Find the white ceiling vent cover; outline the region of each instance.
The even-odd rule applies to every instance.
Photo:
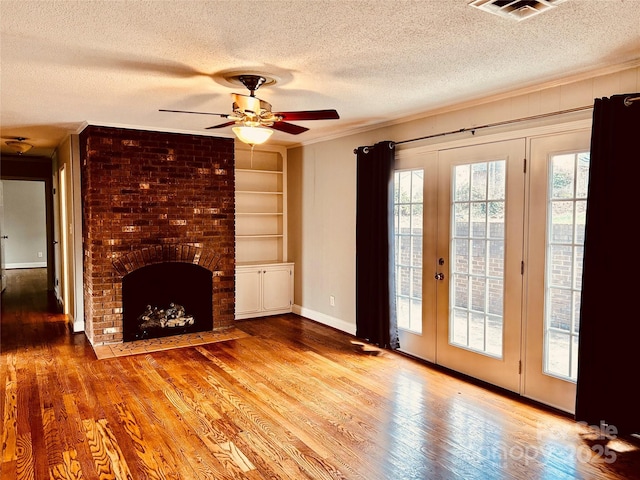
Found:
[[[567,0],[473,0],[469,5],[484,11],[506,18],[518,21],[521,21],[553,8]]]

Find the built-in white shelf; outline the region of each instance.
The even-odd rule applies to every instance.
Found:
[[[252,264],[256,262],[275,263],[286,262],[286,151],[284,147],[265,145],[254,147],[253,152],[243,145],[236,145],[235,194],[236,263],[239,265]]]

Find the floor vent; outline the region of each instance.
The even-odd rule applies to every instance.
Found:
[[[468,5],[496,15],[518,21],[524,20],[553,8],[567,0],[473,0]]]

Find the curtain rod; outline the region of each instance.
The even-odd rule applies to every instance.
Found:
[[[449,131],[401,141],[396,142],[396,145],[404,144],[437,137],[458,133],[462,133],[470,131],[474,135],[476,130],[494,127],[516,123],[550,117],[558,115],[572,113],[592,109],[593,105],[589,105],[550,113],[536,115],[509,120],[498,122],[472,127],[468,127],[457,130]]]
[[[629,96],[625,98],[623,102],[625,106],[629,106],[634,103],[632,102],[638,101],[640,100],[640,96],[633,97]]]
[[[395,142],[395,145],[399,145],[434,138],[458,133],[462,133],[470,131],[474,135],[476,130],[500,126],[526,121],[533,120],[582,111],[593,109],[593,105],[589,105],[565,110],[515,119],[487,124],[474,127],[468,127],[457,130],[448,131],[430,135]],[[628,107],[636,101],[640,101],[640,96],[633,97],[627,96],[623,101],[624,105]],[[354,149],[354,154],[357,154],[357,149]]]

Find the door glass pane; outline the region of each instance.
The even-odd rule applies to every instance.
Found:
[[[451,246],[450,250],[453,254],[449,284],[450,297],[449,338],[450,344],[495,357],[502,358],[503,350],[504,247],[506,161],[496,161],[454,166],[452,191]]]
[[[588,152],[551,155],[549,169],[549,196],[547,209],[549,222],[547,229],[545,283],[545,332],[544,373],[575,382],[577,377],[577,349],[579,334],[579,322],[583,250],[586,213],[586,201],[588,185],[588,173],[590,156]]]
[[[424,171],[420,169],[400,171],[394,172],[394,228],[395,250],[396,311],[398,327],[418,334],[422,332],[422,256],[423,234],[423,197]]]
[[[468,201],[464,203],[454,203],[454,227],[455,237],[466,238],[469,236],[469,206]]]

